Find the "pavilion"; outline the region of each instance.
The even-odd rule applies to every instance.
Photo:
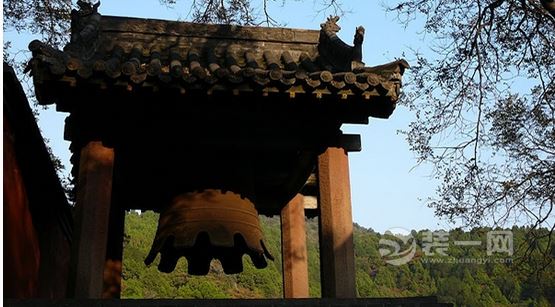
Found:
[[[370,68],[362,61],[363,27],[356,28],[353,47],[337,37],[339,17],[331,17],[316,30],[232,26],[106,16],[98,14],[98,6],[79,0],[80,9],[72,11],[72,39],[62,51],[38,41],[31,42],[29,47],[33,54],[28,69],[33,77],[38,103],[45,105],[55,104],[58,111],[69,112],[65,127],[65,139],[70,141],[77,196],[67,296],[78,298],[118,298],[120,289],[124,212],[131,209],[154,210],[161,213],[159,228],[147,264],[161,254],[159,270],[169,272],[181,256],[186,257],[192,274],[205,274],[212,259],[219,259],[227,274],[242,271],[242,255],[248,254],[256,266],[262,268],[271,257],[265,247],[256,215],[281,216],[285,298],[308,297],[307,261],[304,228],[305,214],[319,216],[322,292],[327,298],[356,298],[348,160],[348,152],[361,150],[360,136],[344,134],[341,129],[342,124],[368,124],[369,117],[388,118],[394,110],[401,91],[401,78],[408,65],[403,59]],[[422,303],[438,303],[434,299],[406,300],[410,306]]]

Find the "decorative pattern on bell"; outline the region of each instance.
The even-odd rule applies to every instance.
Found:
[[[266,258],[273,259],[264,244],[257,211],[250,200],[232,192],[226,192],[219,190],[206,190],[199,192],[192,192],[177,196],[165,210],[161,212],[157,232],[150,252],[145,260],[146,265],[150,265],[155,259],[158,253],[162,254],[158,269],[168,273],[174,270],[178,260],[183,256],[188,260],[188,273],[194,275],[204,275],[208,274],[211,262],[214,258],[220,261],[226,274],[235,274],[243,271],[242,256],[245,254],[249,255],[256,268],[265,268],[267,264]]]

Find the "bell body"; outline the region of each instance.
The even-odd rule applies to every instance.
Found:
[[[240,273],[243,269],[242,258],[244,254],[249,255],[256,268],[263,268],[267,266],[266,257],[273,259],[264,245],[262,231],[260,227],[258,215],[253,203],[248,199],[229,191],[225,192],[221,190],[203,190],[205,191],[191,192],[177,196],[165,210],[161,213],[156,237],[151,250],[145,261],[146,264],[151,264],[159,252],[161,256],[159,270],[163,272],[169,272],[173,271],[180,257],[186,257],[188,264],[188,272],[193,275],[206,275],[209,271],[211,260],[216,259],[220,261],[226,274]]]
[[[167,170],[175,178],[180,178],[172,188],[175,194],[161,210],[157,232],[150,252],[145,261],[147,265],[151,264],[159,253],[161,257],[158,269],[163,272],[173,272],[179,259],[184,256],[187,260],[189,273],[193,275],[208,275],[211,261],[215,259],[219,260],[226,274],[235,274],[243,271],[242,259],[245,254],[249,255],[256,268],[263,268],[267,266],[266,258],[273,259],[265,247],[257,210],[254,202],[256,197],[252,158],[246,153],[216,153],[212,152],[192,159],[185,159],[182,166]]]

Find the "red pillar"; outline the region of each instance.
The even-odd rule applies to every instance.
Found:
[[[328,148],[325,153],[319,156],[318,163],[319,198],[320,218],[320,241],[321,275],[322,296],[332,298],[356,298],[355,268],[353,236],[353,226],[349,177],[348,156],[344,149],[338,148]]]
[[[284,298],[309,298],[309,293],[307,253],[303,195],[298,194],[282,209],[281,216],[282,248],[283,278]]]
[[[68,296],[76,298],[101,298],[103,290],[103,279],[106,257],[112,190],[112,181],[114,157],[114,150],[103,146],[101,142],[90,142],[81,150],[79,174],[77,185],[77,200],[74,217],[74,238],[72,244],[72,255],[68,288]]]

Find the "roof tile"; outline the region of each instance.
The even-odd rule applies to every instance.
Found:
[[[390,99],[393,104],[398,99],[401,77],[408,65],[404,59],[374,67],[365,67],[360,58],[363,31],[357,30],[354,48],[337,39],[333,25],[338,19],[329,19],[322,27],[322,31],[239,27],[104,16],[95,12],[91,18],[92,24],[98,27],[97,43],[86,42],[88,46],[97,46],[94,53],[80,54],[74,38],[62,52],[38,41],[32,41],[28,48],[34,53],[31,68],[36,84],[43,84],[45,80],[55,82],[62,76],[76,86],[87,83],[98,84],[105,88],[117,83],[130,89],[136,87],[156,87],[163,85],[179,88],[185,93],[192,89],[205,91],[208,95],[215,91],[227,92],[231,95],[237,95],[245,91],[258,91],[263,95],[282,93],[294,98],[297,93],[310,93],[318,97],[335,93],[339,99],[358,97],[363,100],[376,96]],[[40,103],[49,104],[56,101],[55,93],[47,91],[51,96],[41,95]],[[348,68],[344,63],[352,63]]]

